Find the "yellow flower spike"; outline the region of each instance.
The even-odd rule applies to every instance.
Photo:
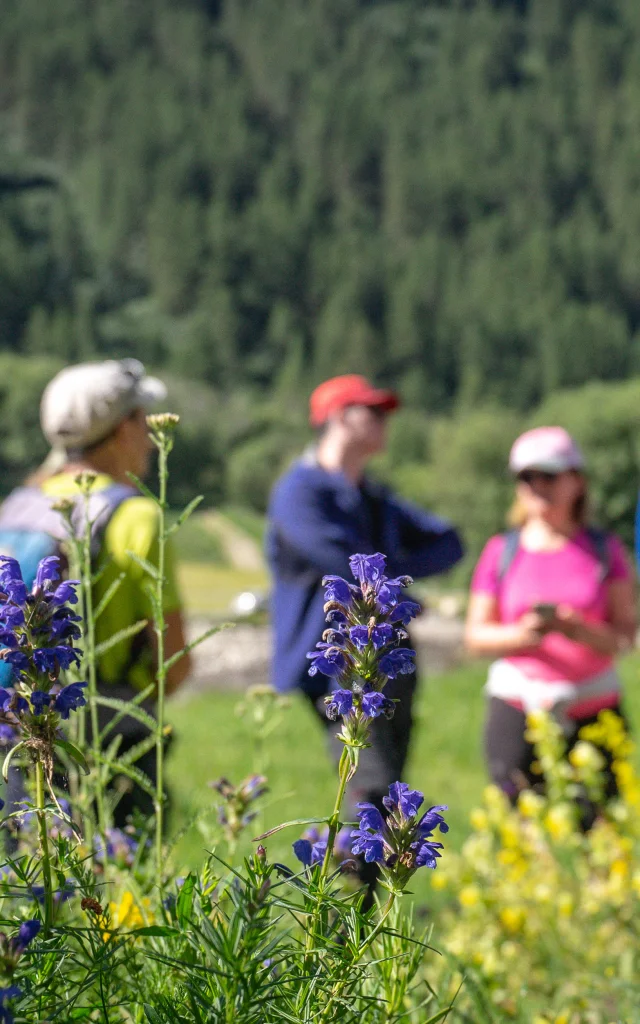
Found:
[[[605,760],[601,752],[591,743],[579,740],[570,752],[568,756],[569,761],[575,768],[586,769],[595,772],[601,771],[605,764]]]
[[[444,872],[436,871],[437,872],[432,872],[430,880],[432,888],[437,891],[443,891],[448,887],[449,881]]]
[[[458,899],[461,906],[468,909],[476,906],[480,903],[481,897],[481,893],[477,886],[473,885],[468,885],[461,889],[458,894]]]
[[[501,909],[499,915],[500,922],[508,932],[515,933],[521,930],[525,920],[525,913],[522,907],[513,907],[509,906]]]
[[[473,829],[477,831],[485,831],[489,826],[489,818],[485,810],[480,808],[476,808],[470,812],[470,823]]]
[[[570,1013],[564,1012],[555,1017],[553,1024],[569,1024],[570,1020]]]
[[[561,891],[557,897],[556,904],[559,914],[564,917],[568,917],[572,914],[574,907],[574,900],[572,894],[566,891]]]
[[[561,842],[569,838],[574,833],[575,815],[575,810],[570,804],[562,803],[551,807],[544,817],[544,824],[550,836],[556,841]]]
[[[517,806],[520,813],[527,818],[538,818],[541,814],[546,804],[546,802],[544,798],[530,789],[526,789],[519,794]]]

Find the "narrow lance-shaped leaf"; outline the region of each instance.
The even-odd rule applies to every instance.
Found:
[[[146,559],[133,552],[127,550],[126,555],[130,558],[144,570],[153,580],[157,581],[159,578],[159,574],[156,567]]]
[[[94,621],[97,621],[104,612],[119,589],[126,575],[123,571],[110,585],[98,604],[94,611]]]
[[[210,637],[226,629],[234,627],[235,623],[227,623],[215,626],[207,630],[195,640],[188,644],[165,661],[165,668],[167,671],[186,654],[188,653]]]
[[[5,783],[8,781],[8,773],[11,762],[17,752],[26,745],[24,741],[22,741],[12,748],[8,753],[4,761],[2,772]]]
[[[67,740],[58,739],[54,741],[56,746],[57,746],[64,750],[68,755],[81,769],[85,775],[88,775],[90,771],[89,766],[81,750],[74,744]]]
[[[101,656],[117,644],[124,640],[134,636],[141,632],[147,625],[147,620],[139,620],[138,622],[117,632],[106,640],[96,646],[95,651],[97,657]]]
[[[157,722],[145,709],[140,707],[134,702],[126,702],[116,698],[106,697],[102,695],[98,695],[95,699],[97,704],[106,707],[115,709],[121,713],[119,720],[129,715],[153,731],[157,729]],[[112,725],[115,721],[115,715],[114,718],[105,728],[101,734],[101,740],[111,731]]]
[[[152,500],[158,507],[160,504],[158,497],[150,489],[136,474],[128,471],[127,476],[136,487],[147,497]]]
[[[201,503],[203,500],[203,496],[201,495],[193,499],[183,510],[179,515],[176,521],[166,531],[165,536],[169,537],[181,527]]]
[[[121,720],[129,714],[146,723],[150,720],[154,721],[146,710],[138,707],[146,698],[152,695],[155,689],[154,685],[150,684],[129,701],[124,701],[117,698],[110,698],[99,695],[96,699],[99,704],[104,701],[108,702],[103,705],[117,709],[117,714],[111,719],[100,733],[100,737],[101,741],[119,724]],[[139,717],[131,708],[137,708],[140,712]]]

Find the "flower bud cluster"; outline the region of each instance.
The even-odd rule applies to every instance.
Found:
[[[310,867],[323,862],[326,853],[329,830],[327,826],[321,832],[313,826],[305,832],[302,838],[292,844],[294,854],[304,867]],[[333,848],[333,857],[341,866],[343,870],[347,870],[348,866],[356,866],[351,854],[348,829],[342,828],[336,836]]]
[[[446,805],[433,806],[419,817],[418,812],[424,801],[423,793],[410,789],[406,783],[396,782],[389,787],[389,795],[383,798],[383,803],[388,813],[386,817],[371,803],[358,803],[359,827],[351,832],[353,855],[363,855],[366,862],[381,864],[388,888],[402,890],[416,870],[422,866],[435,869],[443,844],[433,840],[434,831],[438,829],[445,834],[449,828],[440,812],[447,809]]]
[[[366,735],[369,720],[384,715],[391,718],[394,711],[393,702],[382,693],[387,680],[415,671],[415,651],[402,645],[408,636],[404,627],[421,610],[417,602],[402,599],[402,591],[413,582],[409,575],[390,579],[384,575],[386,559],[382,553],[369,555],[355,554],[350,559],[350,567],[356,581],[355,585],[337,576],[326,576],[323,580],[327,628],[315,651],[306,655],[312,662],[309,671],[311,677],[319,672],[332,678],[335,688],[325,699],[327,716],[333,721],[342,716],[345,726],[342,737],[346,742],[361,743]]]
[[[61,719],[67,720],[71,712],[87,704],[83,691],[87,683],[75,682],[62,687],[59,681],[60,673],[79,663],[81,652],[73,644],[81,636],[80,617],[72,612],[69,606],[77,603],[76,589],[79,581],[61,581],[60,560],[54,556],[48,556],[40,562],[32,590],[28,593],[17,560],[7,556],[0,556],[0,658],[12,667],[12,688],[0,688],[0,722],[2,726],[51,741]]]
[[[258,811],[250,809],[252,804],[268,791],[266,776],[254,774],[248,777],[236,787],[225,777],[210,785],[217,790],[222,797],[224,802],[218,806],[218,820],[223,829],[227,841],[234,842],[241,833],[256,817]]]

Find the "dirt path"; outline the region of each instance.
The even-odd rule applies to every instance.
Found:
[[[185,697],[194,692],[212,689],[241,690],[248,686],[268,681],[271,650],[271,631],[269,626],[256,626],[240,623],[233,628],[214,635],[193,651],[194,672],[184,691]],[[422,616],[412,624],[411,639],[417,650],[420,670],[428,675],[445,672],[462,659],[463,622],[431,614]],[[191,641],[204,632],[211,623],[206,619],[193,618],[188,622],[188,636]]]
[[[251,537],[245,533],[226,517],[220,513],[215,511],[203,513],[199,520],[202,526],[216,536],[220,541],[229,564],[233,567],[241,570],[254,571],[260,571],[265,565],[259,544]]]

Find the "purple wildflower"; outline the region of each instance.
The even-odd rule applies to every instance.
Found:
[[[294,853],[298,860],[306,867],[310,867],[323,861],[326,851],[327,845],[326,841],[320,840],[313,842],[311,840],[302,838],[292,844]]]
[[[396,648],[389,651],[380,658],[379,665],[380,672],[392,679],[403,674],[411,674],[415,669],[415,651],[408,648]]]
[[[400,623],[405,626],[409,625],[410,620],[420,614],[421,606],[417,602],[407,599],[396,604],[391,610],[389,614],[389,618],[392,623]]]
[[[8,723],[0,723],[0,746],[9,746],[16,742],[17,736],[15,731]]]
[[[333,575],[323,577],[322,584],[325,589],[325,602],[335,602],[338,604],[346,606],[350,604],[356,590],[354,587],[341,577]]]
[[[22,993],[20,989],[15,985],[0,988],[0,1024],[14,1024],[14,1018],[7,1005],[8,1001],[18,998]]]
[[[0,607],[0,622],[6,627],[16,628],[23,625],[25,621],[24,612],[22,608],[14,604],[6,603]]]
[[[376,593],[377,604],[384,613],[390,612],[397,603],[401,591],[413,582],[411,576],[402,576],[395,579],[384,579],[377,588]]]
[[[27,596],[27,589],[24,583],[18,561],[10,556],[0,555],[0,590],[4,592],[11,601],[18,605],[22,605],[26,602]]]
[[[388,717],[393,717],[394,709],[394,702],[381,693],[376,691],[362,693],[361,706],[363,714],[369,718],[377,718],[383,714]]]
[[[403,888],[413,873],[420,867],[435,868],[443,845],[433,840],[433,830],[438,827],[443,833],[449,829],[440,812],[447,809],[444,805],[432,806],[418,821],[417,814],[424,800],[423,794],[416,790],[410,790],[406,784],[398,782],[389,786],[389,795],[382,800],[389,813],[385,821],[378,808],[369,803],[358,803],[359,827],[351,832],[352,852],[357,855],[363,855],[366,862],[377,862],[383,866],[394,886]]]
[[[364,650],[370,643],[376,651],[392,642],[396,636],[393,627],[388,623],[382,623],[369,628],[368,626],[360,625],[353,626],[349,631],[349,637],[352,642],[359,650]]]
[[[21,952],[29,946],[29,945],[38,934],[41,928],[41,922],[37,919],[32,919],[21,924],[17,936],[13,941],[14,950]]]
[[[318,650],[307,653],[307,658],[311,659],[313,662],[308,671],[310,676],[314,676],[319,672],[330,677],[337,677],[344,671],[347,666],[347,658],[342,650],[332,645],[321,642],[317,645]]]
[[[353,695],[352,691],[345,689],[339,689],[334,691],[325,698],[326,710],[326,714],[329,719],[333,721],[339,717],[349,714],[353,709]]]
[[[383,798],[383,803],[385,807],[390,813],[397,814],[398,812],[406,818],[416,815],[424,800],[423,794],[419,791],[415,790],[410,790],[406,783],[396,782],[389,787],[389,795]]]
[[[383,576],[386,564],[386,556],[380,553],[377,553],[369,555],[357,554],[352,555],[349,560],[350,568],[354,576],[358,581],[363,589],[368,586],[375,586]]]
[[[37,716],[42,715],[48,707],[52,699],[50,694],[44,691],[38,690],[33,690],[30,696],[33,714]]]
[[[57,606],[68,604],[78,604],[78,597],[76,591],[80,581],[76,580],[70,580],[61,582],[51,596],[52,603]]]
[[[37,569],[34,586],[34,593],[39,590],[44,588],[47,582],[53,582],[60,579],[60,559],[55,556],[48,556],[41,560]]]
[[[9,689],[0,688],[0,707],[5,714],[11,712],[18,714],[29,709],[29,705],[25,698],[21,697],[13,689]]]
[[[65,720],[69,718],[69,713],[74,710],[86,705],[86,699],[82,691],[87,686],[87,682],[76,682],[63,687],[56,695],[52,707]]]

